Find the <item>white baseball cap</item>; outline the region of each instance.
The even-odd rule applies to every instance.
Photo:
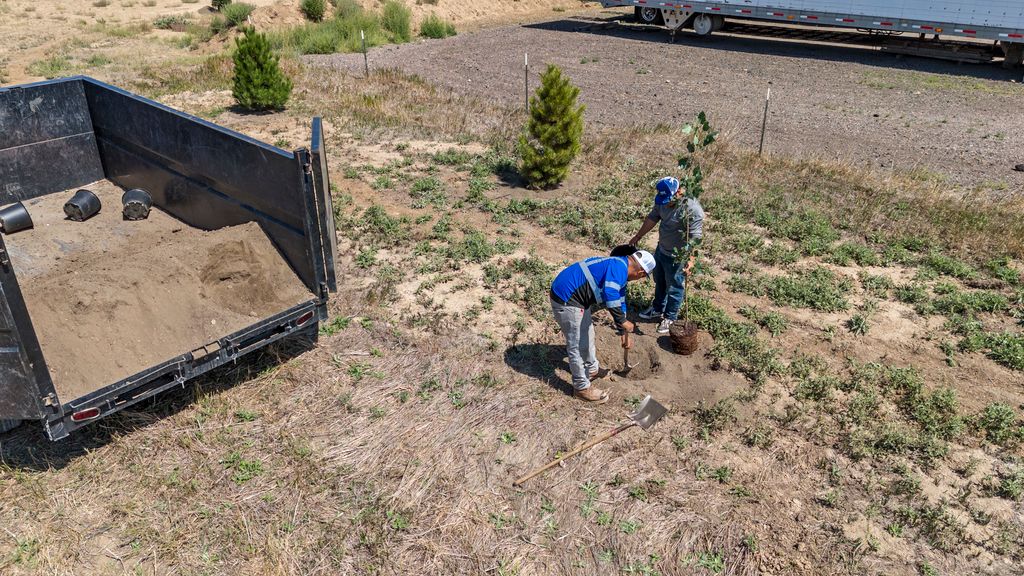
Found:
[[[643,250],[639,250],[632,255],[632,256],[648,275],[653,271],[656,266],[655,260],[653,256],[650,252]]]

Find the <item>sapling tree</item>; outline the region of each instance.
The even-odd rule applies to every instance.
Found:
[[[682,134],[687,137],[686,152],[679,157],[678,161],[680,186],[688,197],[699,199],[703,191],[704,172],[701,165],[702,157],[699,153],[714,143],[719,133],[713,130],[704,111],[700,111],[694,122],[683,125]],[[690,223],[689,202],[684,200],[684,217],[686,225],[686,244],[682,247],[673,250],[673,258],[678,264],[696,260],[701,239],[690,239]],[[681,327],[691,332],[695,330],[688,321],[688,290],[684,294],[683,310]]]
[[[687,137],[686,152],[679,157],[678,162],[680,187],[685,190],[688,197],[699,199],[703,191],[704,171],[702,167],[700,152],[712,145],[718,137],[718,132],[713,130],[704,111],[700,111],[694,122],[682,126],[682,133]],[[673,256],[676,262],[684,262],[696,255],[696,250],[700,243],[700,239],[690,240],[689,235],[689,228],[690,220],[688,212],[685,220],[687,224],[687,243],[681,248],[675,249]]]

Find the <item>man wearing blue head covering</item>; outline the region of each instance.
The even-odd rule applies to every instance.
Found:
[[[640,318],[646,320],[661,320],[656,332],[666,333],[677,318],[684,294],[686,277],[694,263],[692,249],[702,238],[704,211],[700,203],[696,198],[688,196],[676,178],[664,177],[656,182],[654,204],[637,234],[628,243],[636,246],[648,232],[658,225],[659,229],[658,247],[654,254],[657,265],[653,273],[655,284],[655,295],[650,307],[638,314]],[[683,254],[690,253],[690,258],[685,262],[676,262],[673,255],[677,249]]]

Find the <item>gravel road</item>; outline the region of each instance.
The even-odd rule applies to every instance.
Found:
[[[532,87],[536,85],[544,63],[558,64],[580,88],[589,123],[606,126],[684,122],[702,109],[735,141],[749,147],[757,144],[766,91],[771,84],[772,96],[766,149],[772,153],[839,160],[878,170],[919,170],[926,174],[943,174],[951,183],[994,191],[996,195],[1024,194],[1024,173],[1012,169],[1024,161],[1024,85],[1009,81],[1022,75],[995,65],[962,64],[912,57],[899,57],[867,48],[720,33],[704,39],[685,33],[673,45],[664,30],[616,24],[588,18],[565,18],[550,22],[490,29],[449,38],[374,49],[368,56],[372,67],[397,67],[454,90],[516,104],[523,101],[523,52],[530,53]],[[363,63],[361,54],[308,56],[309,63],[361,73]]]

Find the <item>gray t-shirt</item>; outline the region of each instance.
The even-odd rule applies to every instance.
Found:
[[[687,243],[686,235],[687,227],[684,214],[688,213],[690,218],[689,239],[692,240],[702,238],[702,229],[704,217],[704,211],[699,201],[694,198],[687,198],[685,202],[679,202],[674,208],[667,205],[654,205],[647,218],[659,223],[659,239],[658,248],[665,256],[672,256],[674,249],[683,248]]]

